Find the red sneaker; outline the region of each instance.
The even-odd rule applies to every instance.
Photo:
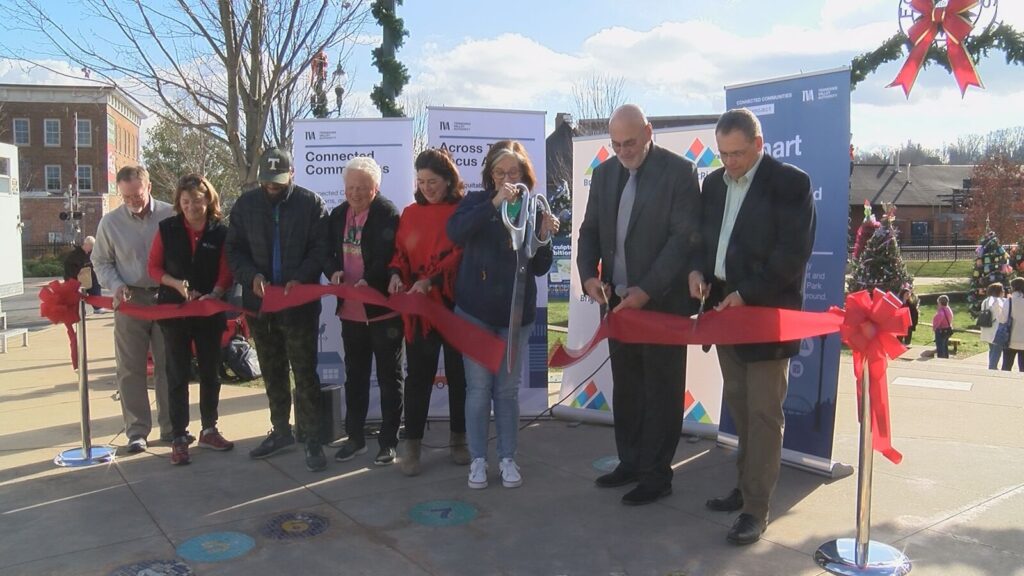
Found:
[[[233,449],[234,443],[226,440],[219,432],[216,428],[212,428],[201,432],[198,442],[198,447],[219,451],[227,451]]]
[[[191,461],[188,450],[188,444],[185,442],[175,442],[172,446],[171,458],[170,458],[172,465],[185,465],[190,464]]]

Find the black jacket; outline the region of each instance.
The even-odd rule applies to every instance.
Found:
[[[76,246],[65,258],[63,263],[65,280],[72,279],[77,279],[78,275],[82,268],[87,267],[92,267],[90,255],[86,253],[82,247]]]
[[[686,315],[691,314],[694,302],[690,298],[686,279],[694,253],[700,250],[700,192],[696,167],[692,162],[666,149],[653,144],[637,174],[637,190],[624,244],[628,284],[643,289],[651,299],[644,309]],[[616,246],[616,226],[621,195],[629,174],[616,156],[605,161],[594,170],[591,189],[577,244],[577,264],[581,282],[598,277],[599,265],[602,282],[612,283]]]
[[[366,222],[362,231],[360,249],[364,265],[363,279],[372,287],[386,296],[390,279],[388,268],[395,250],[395,241],[399,220],[398,208],[379,192],[369,206]],[[328,279],[336,272],[344,270],[343,253],[343,239],[349,205],[347,201],[332,210],[328,218],[328,256],[323,265],[324,273]],[[367,318],[374,318],[389,312],[388,309],[372,305],[366,305]],[[338,302],[339,310],[342,302],[340,298]]]
[[[701,271],[712,287],[707,306],[713,306],[731,292],[738,291],[746,305],[783,308],[798,310],[802,308],[805,269],[813,248],[816,222],[815,209],[808,175],[792,165],[781,163],[770,156],[764,155],[738,213],[725,258],[726,283],[721,282],[713,276],[727,193],[723,167],[709,174],[704,181],[702,194],[704,250],[695,261],[694,269]],[[737,354],[744,360],[750,362],[787,358],[795,355],[799,349],[799,340],[776,344],[754,344],[737,346]]]
[[[189,233],[182,215],[176,215],[159,222],[159,232],[164,251],[164,271],[172,277],[187,280],[191,289],[201,294],[208,294],[214,289],[220,269],[220,261],[227,235],[227,227],[216,221],[208,223],[193,252],[190,244]],[[158,291],[157,298],[158,303],[181,303],[185,301],[177,290],[167,286],[161,285]]]
[[[493,328],[506,328],[509,322],[517,261],[516,253],[512,248],[511,238],[492,202],[496,190],[473,192],[465,196],[447,222],[447,232],[450,239],[464,249],[456,280],[455,293],[456,306]],[[553,252],[548,244],[540,248],[530,261],[528,272],[534,276],[541,276],[547,273],[553,261]],[[521,325],[533,324],[536,314],[537,282],[527,279]]]
[[[245,191],[236,202],[231,211],[226,244],[228,266],[242,289],[242,302],[244,307],[254,311],[260,308],[262,301],[252,291],[252,282],[257,274],[262,274],[268,283],[281,286],[293,280],[303,283],[318,283],[327,251],[326,230],[326,213],[323,201],[316,193],[295,185],[279,202],[279,229],[281,249],[282,277],[280,283],[273,282],[272,270],[274,222],[275,207],[261,188]],[[312,313],[319,310],[319,300],[294,310]]]

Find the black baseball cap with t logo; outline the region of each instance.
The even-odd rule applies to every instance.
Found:
[[[263,153],[260,159],[258,178],[260,182],[264,182],[280,184],[289,184],[291,179],[292,161],[291,155],[286,151],[280,148],[275,147],[268,150]]]

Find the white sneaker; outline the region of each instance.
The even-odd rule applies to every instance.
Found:
[[[523,481],[518,466],[512,458],[503,458],[499,464],[502,481],[503,486],[507,488],[515,488],[521,486]]]
[[[471,461],[469,476],[468,477],[468,486],[472,489],[482,489],[487,488],[488,484],[487,471],[487,461],[483,458],[476,458]]]

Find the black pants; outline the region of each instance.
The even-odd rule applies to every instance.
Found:
[[[208,317],[181,318],[162,320],[157,323],[163,335],[165,352],[170,418],[174,437],[180,437],[186,434],[190,419],[189,408],[189,384],[193,342],[198,366],[200,393],[200,415],[203,429],[215,427],[217,422],[220,386],[219,369],[221,358],[221,338],[225,325],[224,315],[218,314]]]
[[[429,410],[430,400],[438,365],[440,352],[443,347],[447,384],[451,432],[464,434],[466,430],[465,413],[466,381],[462,355],[445,341],[436,330],[430,330],[425,336],[417,330],[414,341],[407,342],[408,375],[405,385],[404,398],[406,439],[422,439]]]
[[[291,309],[280,313],[261,314],[249,320],[250,329],[254,340],[269,403],[272,426],[276,432],[291,432],[290,420],[292,404],[291,383],[289,377],[289,367],[294,378],[296,405],[296,423],[299,433],[309,439],[318,437],[315,431],[321,430],[321,392],[319,378],[316,371],[319,322],[319,301],[315,306]]]
[[[625,471],[638,474],[641,484],[654,488],[660,488],[671,485],[673,473],[671,465],[681,433],[684,409],[683,405],[686,347],[624,344],[617,341],[610,341],[613,382],[613,410],[615,437],[620,465]]]
[[[346,433],[351,440],[364,441],[364,430],[369,403],[372,362],[376,361],[377,377],[380,396],[382,419],[379,441],[381,447],[396,447],[398,442],[398,430],[402,416],[403,360],[403,323],[400,316],[370,323],[342,320],[342,335],[345,358]]]
[[[1012,371],[1015,355],[1017,360],[1018,371],[1024,372],[1024,350],[1017,350],[1009,348],[1003,348],[1002,367],[1002,371]]]

